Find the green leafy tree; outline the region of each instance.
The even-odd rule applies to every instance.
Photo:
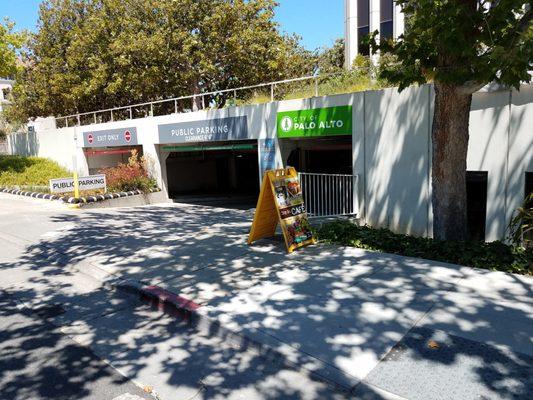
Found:
[[[19,66],[17,55],[17,51],[24,45],[26,38],[26,32],[14,32],[14,23],[5,18],[4,23],[0,23],[0,77],[7,78],[14,78],[18,70]]]
[[[466,240],[466,163],[469,135],[469,117],[472,94],[488,83],[496,82],[518,88],[521,82],[529,82],[531,78],[533,47],[532,11],[530,5],[522,0],[503,0],[491,2],[482,0],[396,0],[406,17],[406,32],[396,41],[384,41],[376,44],[376,31],[371,39],[372,50],[393,54],[386,65],[381,64],[381,76],[399,85],[399,91],[414,83],[434,82],[435,100],[432,130],[432,173],[434,225],[434,236],[439,239]]]
[[[297,76],[312,68],[296,37],[283,35],[273,17],[277,3],[272,0],[47,0],[41,4],[39,15],[39,28],[32,41],[27,62],[28,67],[14,93],[19,118],[52,115],[56,116],[172,97],[203,93]],[[206,99],[205,103],[223,105],[227,98],[223,94]],[[194,104],[183,102],[181,108],[202,107],[198,97]]]
[[[344,67],[345,54],[344,49],[345,48],[344,39],[339,38],[335,40],[334,44],[330,47],[326,47],[319,50],[317,56],[317,69],[320,74],[324,74],[335,73],[343,71]]]

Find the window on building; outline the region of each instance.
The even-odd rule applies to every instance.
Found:
[[[364,38],[369,34],[370,30],[369,28],[370,14],[369,0],[358,0],[357,4],[358,8],[357,10],[358,14],[358,51],[360,55],[368,56],[370,52],[369,45],[364,43],[363,42]]]
[[[10,93],[10,89],[8,88],[3,88],[2,90],[1,88],[2,94],[2,98],[6,100],[8,99]]]
[[[380,0],[380,38],[389,39],[393,38],[393,26],[394,4],[394,0]]]
[[[467,200],[467,222],[468,236],[470,240],[485,241],[486,210],[487,200],[487,188],[488,172],[484,171],[466,171],[466,178]]]

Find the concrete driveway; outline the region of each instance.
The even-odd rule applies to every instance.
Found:
[[[282,380],[286,398],[325,398],[322,389],[311,390],[315,382],[326,382],[342,397],[373,399],[393,398],[418,399],[529,399],[533,390],[533,278],[337,246],[317,245],[286,255],[281,241],[265,240],[251,247],[245,244],[252,216],[244,211],[179,204],[103,210],[68,210],[58,205],[36,206],[33,200],[0,195],[0,239],[25,247],[24,251],[7,258],[0,271],[2,279],[11,280],[10,290],[25,293],[35,274],[50,266],[50,260],[60,256],[62,265],[73,267],[104,280],[127,279],[161,287],[199,304],[198,313],[210,331],[216,330],[217,338],[238,338],[251,349],[299,374],[297,379]],[[66,330],[72,335],[106,338],[105,324],[88,324],[72,318]],[[59,299],[62,291],[49,282],[37,290],[33,286],[27,302]],[[99,355],[113,354],[113,337],[106,340],[87,341]],[[254,392],[262,398],[280,398],[282,392],[271,389],[282,385],[279,380]],[[253,378],[265,383],[285,368]],[[195,345],[190,340],[188,350],[194,357]],[[295,389],[303,381],[308,390]],[[225,379],[219,379],[218,386],[224,387]],[[157,334],[150,341],[157,342]]]

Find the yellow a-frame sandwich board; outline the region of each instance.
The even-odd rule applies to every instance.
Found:
[[[255,214],[248,240],[248,245],[259,239],[274,236],[277,225],[281,225],[286,246],[289,253],[300,247],[316,243],[309,225],[297,172],[294,168],[290,167],[285,169],[270,170],[265,173],[263,180]]]

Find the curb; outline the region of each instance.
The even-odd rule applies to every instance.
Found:
[[[197,322],[196,311],[201,307],[199,304],[154,285],[144,285],[140,283],[131,281],[122,281],[112,285],[117,289],[124,292],[132,294],[136,294],[143,300],[147,302],[153,307],[164,313],[177,318],[183,319],[191,323]]]
[[[146,284],[139,281],[125,279],[89,262],[83,261],[74,268],[78,271],[100,281],[104,288],[137,297],[142,302],[148,303],[151,307],[175,318],[184,321],[192,327],[207,335],[220,337],[232,345],[236,350],[244,352],[249,351],[259,356],[267,362],[294,370],[309,376],[313,380],[322,382],[335,391],[350,395],[363,383],[360,379],[350,376],[339,369],[299,350],[297,354],[297,360],[293,361],[290,354],[285,354],[274,347],[280,342],[277,338],[256,330],[249,332],[241,332],[230,329],[224,326],[224,322],[207,314],[208,306],[203,306],[172,292],[155,285]],[[57,253],[59,261],[66,264],[66,255],[45,245],[41,247]],[[309,366],[315,367],[312,371]]]
[[[80,204],[93,203],[112,199],[121,198],[144,194],[146,193],[139,190],[124,192],[110,193],[101,195],[82,197],[77,198],[73,197],[61,196],[36,192],[31,192],[15,189],[11,189],[3,187],[0,187],[0,193],[5,193],[41,199],[62,201],[62,202],[70,204]],[[155,189],[150,189],[149,193],[161,192],[160,188]]]
[[[110,284],[117,290],[137,295],[152,307],[170,316],[183,320],[199,330],[208,334],[220,337],[231,343],[241,351],[251,351],[262,357],[268,362],[283,366],[306,374],[314,379],[324,383],[334,390],[350,395],[359,385],[361,381],[354,377],[350,377],[340,370],[324,363],[315,357],[302,353],[299,364],[291,361],[282,353],[263,341],[251,337],[243,333],[235,332],[223,326],[219,320],[208,317],[203,311],[204,307],[190,300],[155,285],[144,285],[140,282],[128,281],[122,281]],[[318,370],[312,371],[298,364],[320,365]],[[257,333],[258,335],[267,339],[265,334]]]

